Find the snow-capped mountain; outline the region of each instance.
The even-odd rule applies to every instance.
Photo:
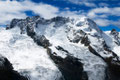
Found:
[[[120,53],[120,33],[113,29],[111,32],[105,32],[101,31],[94,21],[90,19],[85,17],[79,18],[71,18],[59,17],[55,17],[51,19],[45,19],[39,16],[35,16],[33,17],[28,17],[25,19],[13,19],[9,25],[5,28],[1,28],[0,31],[0,54],[6,58],[10,61],[14,69],[14,71],[17,71],[19,76],[23,77],[23,75],[25,79],[34,80],[120,80],[120,57],[119,59]],[[5,61],[1,61],[1,65],[3,62]]]

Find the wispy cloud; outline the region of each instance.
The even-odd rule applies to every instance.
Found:
[[[120,15],[120,7],[108,8],[110,7],[102,7],[98,8],[95,8],[88,11],[88,14],[86,14],[88,17],[94,20],[95,20],[96,23],[100,26],[107,26],[111,25],[120,26],[120,23],[119,25],[120,21],[120,20],[116,21],[112,20],[109,20],[110,15],[111,16],[114,16],[119,17]]]
[[[111,6],[109,4],[101,2],[101,3],[98,4],[98,6],[102,7],[106,7]]]
[[[103,7],[101,8],[95,8],[89,11],[88,15],[91,14],[105,14],[109,15],[120,16],[120,7],[108,8],[110,7]]]
[[[88,7],[95,7],[98,6],[94,3],[92,2],[88,2],[87,0],[82,1],[84,0],[65,0],[68,1],[74,4],[87,6]]]

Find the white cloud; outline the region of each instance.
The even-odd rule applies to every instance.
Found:
[[[89,18],[93,19],[99,26],[104,26],[102,27],[107,26],[108,26],[112,24],[113,25],[118,26],[119,25],[120,27],[120,21],[115,21],[107,19],[110,17],[108,16],[120,16],[120,7],[115,7],[111,8],[107,7],[99,7],[101,8],[97,8],[91,9],[92,10],[88,11],[88,14],[86,14]]]
[[[117,21],[112,21],[112,24],[120,28],[120,19]]]
[[[108,7],[110,5],[106,3],[99,3],[98,5],[101,7]]]
[[[59,9],[50,5],[45,4],[41,3],[38,3],[40,4],[36,4],[39,6],[34,6],[31,10],[35,13],[44,17],[45,18],[51,18],[57,16],[57,14],[59,11]]]
[[[35,3],[29,0],[22,0],[19,2],[15,0],[13,1],[8,0],[4,1],[0,1],[0,25],[10,24],[8,23],[14,18],[24,18],[28,16],[26,15],[25,11],[31,11],[45,18],[50,18],[60,15],[58,16],[73,17],[78,17],[76,18],[80,17],[87,16],[92,19],[100,26],[108,26],[112,24],[118,26],[120,26],[120,20],[118,21],[113,21],[108,19],[108,17],[113,15],[114,16],[120,16],[120,7],[116,7],[112,8],[106,7],[94,8],[90,10],[87,12],[81,11],[83,10],[77,11],[69,11],[71,10],[67,7],[63,10],[65,11],[60,11],[59,8],[54,6],[42,3]],[[86,5],[89,6],[89,3],[84,3],[85,6]],[[79,2],[80,5],[81,3],[82,5],[83,3],[84,2]],[[76,2],[79,1],[81,0],[76,0]],[[97,6],[93,4],[92,6]],[[72,1],[74,0],[70,0],[68,1]],[[105,5],[104,3],[103,5]]]
[[[95,15],[100,14],[105,14],[109,16],[110,15],[116,16],[120,16],[120,7],[109,8],[107,7],[104,7],[100,8],[95,8],[89,11],[88,16],[89,16],[93,15],[91,16],[95,17]]]
[[[19,2],[15,0],[14,1],[6,0],[8,1],[4,0],[6,1],[0,1],[0,14],[1,12],[0,19],[0,25],[10,24],[8,23],[14,18],[23,18],[27,17],[27,13],[26,15],[25,11],[31,11],[36,14],[48,19],[59,15],[59,16],[72,17],[80,17],[84,15],[80,12],[78,11],[70,11],[69,8],[66,8],[65,11],[60,11],[58,7],[54,7],[54,6],[42,3],[35,3],[29,0],[25,0],[19,1]]]
[[[110,8],[107,6],[111,6],[109,4],[105,3],[99,3],[97,6],[94,2],[94,0],[93,1],[85,0],[86,1],[78,0],[66,0],[64,1],[68,1],[74,4],[83,5],[88,7],[92,7],[92,9],[87,12],[83,12],[83,15],[80,14],[80,16],[83,16],[84,15],[94,20],[97,24],[97,25],[105,27],[106,26],[112,25],[119,26],[120,26],[120,20],[118,21],[109,20],[109,18],[108,20],[109,16],[120,16],[120,7],[116,7]],[[74,14],[76,14],[75,12]],[[77,16],[79,16],[78,14]]]
[[[96,5],[95,4],[91,2],[92,3],[88,2],[84,2],[81,4],[83,4],[88,7],[96,7]]]
[[[63,11],[58,14],[60,16],[68,17],[77,18],[84,17],[85,15],[78,11],[71,11],[67,10],[69,11]]]
[[[88,7],[96,7],[96,4],[92,2],[88,2],[87,0],[82,1],[84,0],[66,0],[64,1],[68,1],[74,4],[87,6]]]
[[[100,18],[97,18],[93,20],[97,23],[96,24],[102,27],[107,27],[105,26],[113,25],[120,28],[120,19],[116,21],[111,20],[107,19]]]
[[[1,13],[0,18],[0,25],[2,25],[6,24],[11,20],[14,18],[24,18],[28,15],[25,14],[25,11],[32,11],[36,14],[40,15],[45,18],[51,18],[55,16],[57,16],[57,14],[59,11],[59,9],[58,8],[47,4],[39,3],[35,3],[27,0],[23,1],[20,1],[20,2],[13,0],[15,1],[6,0],[8,1],[0,1],[0,15]]]
[[[106,19],[95,19],[97,20],[93,20],[98,24],[96,25],[103,26],[109,26],[111,23],[111,21]]]

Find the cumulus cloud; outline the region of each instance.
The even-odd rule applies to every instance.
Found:
[[[14,0],[14,1],[7,0],[5,1],[0,1],[0,15],[1,13],[0,18],[0,23],[1,25],[6,24],[12,19],[15,18],[24,18],[28,15],[24,13],[26,12],[24,11],[31,11],[36,14],[40,15],[45,18],[50,18],[56,16],[57,16],[57,12],[59,12],[59,9],[53,6],[47,4],[41,3],[35,3],[27,0],[18,2],[19,1]]]
[[[97,0],[83,0],[85,1],[81,0],[66,0],[64,1],[68,1],[74,4],[76,4],[80,6],[83,5],[87,7],[91,7],[93,8],[87,11],[89,12],[84,12],[81,14],[80,12],[80,17],[81,16],[86,16],[94,20],[97,24],[98,25],[104,27],[111,25],[120,26],[120,20],[117,21],[109,20],[109,16],[118,16],[119,18],[120,14],[120,7],[110,7],[110,5],[106,3],[101,2],[98,4],[93,3]],[[75,12],[73,13],[72,11],[72,14],[77,14]],[[79,15],[75,15],[75,16],[79,16]],[[102,0],[98,0],[100,1]]]
[[[111,16],[120,16],[120,7],[115,7],[111,8],[107,7],[98,7],[100,8],[94,7],[97,5],[92,4],[92,5],[90,4],[91,7],[95,6],[87,12],[83,11],[85,10],[75,11],[70,11],[70,8],[68,7],[64,8],[64,11],[59,11],[61,10],[57,7],[43,3],[36,3],[29,0],[23,0],[19,1],[13,0],[14,1],[6,0],[2,1],[4,0],[0,1],[0,25],[10,24],[8,23],[14,18],[23,18],[27,17],[26,11],[32,11],[33,13],[41,16],[48,19],[59,15],[59,16],[72,17],[82,17],[86,16],[92,19],[100,26],[108,26],[112,24],[113,25],[120,26],[120,20],[116,21],[109,20],[108,17]],[[70,0],[68,0],[72,2],[72,1],[77,3],[79,1],[79,3],[78,4],[89,6],[89,3],[81,2],[80,1],[81,0]],[[102,4],[104,6],[108,4],[105,4],[101,3],[101,6]]]
[[[25,11],[31,11],[35,14],[39,15],[47,19],[54,17],[60,15],[58,16],[73,17],[79,17],[84,15],[78,11],[70,11],[69,8],[66,8],[65,11],[60,11],[59,8],[54,6],[43,3],[36,3],[29,0],[23,0],[19,1],[13,0],[14,1],[6,0],[4,1],[0,1],[0,14],[1,12],[0,19],[0,25],[4,25],[9,23],[13,18],[21,18],[19,19],[27,17],[27,13],[26,15]]]

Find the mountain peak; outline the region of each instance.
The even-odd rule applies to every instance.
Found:
[[[23,74],[21,75],[26,75],[32,80],[36,79],[39,80],[92,80],[120,80],[119,73],[120,75],[120,62],[119,53],[120,45],[116,45],[117,42],[118,44],[120,40],[118,37],[114,37],[114,36],[118,35],[116,30],[111,30],[111,34],[107,34],[100,30],[96,23],[92,20],[88,18],[84,17],[80,18],[70,18],[62,17],[58,16],[51,19],[45,19],[39,16],[34,16],[32,17],[28,17],[24,19],[13,19],[10,24],[7,28],[7,30],[0,30],[0,37],[2,38],[0,42],[2,46],[0,49],[1,53],[6,53],[2,55],[6,56],[4,57],[10,58],[10,60],[15,68],[17,70]],[[22,68],[22,73],[21,71]]]

